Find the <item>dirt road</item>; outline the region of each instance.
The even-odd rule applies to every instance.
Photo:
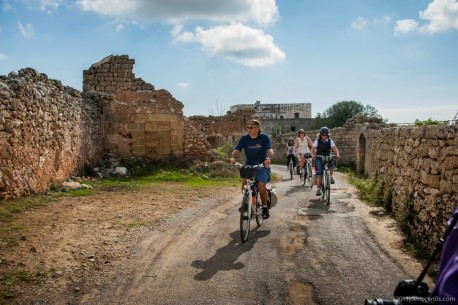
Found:
[[[400,280],[417,276],[422,267],[402,251],[402,240],[392,221],[386,218],[376,218],[369,213],[370,209],[356,199],[355,190],[347,183],[341,174],[336,173],[336,183],[333,187],[330,206],[324,205],[310,188],[299,186],[298,178],[292,181],[287,178],[287,173],[283,167],[274,166],[274,171],[284,176],[284,180],[275,184],[279,199],[278,205],[271,210],[271,218],[264,222],[260,228],[253,231],[249,241],[243,245],[239,236],[239,217],[238,210],[240,195],[236,191],[231,200],[218,200],[218,194],[214,194],[214,199],[187,209],[167,219],[160,230],[147,232],[130,251],[130,256],[112,276],[101,279],[93,289],[82,296],[80,304],[324,304],[364,304],[365,298],[392,297],[392,291]]]

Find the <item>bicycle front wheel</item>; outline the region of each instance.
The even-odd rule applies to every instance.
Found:
[[[241,239],[244,244],[248,239],[249,234],[250,230],[251,208],[251,204],[250,200],[249,195],[250,194],[246,193],[243,195],[240,216],[240,229]]]
[[[326,175],[326,186],[325,190],[326,194],[326,204],[329,205],[330,203],[330,176],[328,175]]]
[[[257,198],[255,208],[256,210],[255,215],[256,221],[258,228],[263,222],[262,207],[262,203],[260,202],[259,193],[257,193]]]
[[[312,167],[310,163],[308,161],[307,166],[308,177],[307,180],[308,184],[310,187],[311,189],[313,186],[313,182],[312,175],[313,177],[312,171]]]
[[[300,177],[300,182],[303,187],[305,184],[306,176],[305,178],[306,174],[305,171],[306,169],[305,164],[301,172]]]
[[[291,180],[293,180],[293,178],[294,170],[292,161],[290,161],[289,166],[289,168]]]

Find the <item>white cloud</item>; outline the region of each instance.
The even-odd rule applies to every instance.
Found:
[[[44,12],[51,13],[59,8],[59,7],[63,2],[63,0],[41,0],[40,3],[40,10]]]
[[[411,32],[418,29],[418,24],[415,20],[409,19],[405,19],[403,20],[399,20],[396,22],[395,31],[395,35],[404,34]]]
[[[18,22],[18,28],[20,32],[23,37],[28,38],[32,37],[34,34],[34,29],[32,24],[28,24],[24,25],[22,23]]]
[[[260,25],[267,25],[276,21],[279,16],[275,0],[233,0],[229,1],[219,0],[176,0],[172,1],[168,0],[132,0],[128,1],[122,0],[77,0],[77,4],[84,10],[114,17],[120,17],[141,22],[163,21],[172,22],[182,22],[190,20],[204,20],[216,22],[254,22]]]
[[[429,23],[422,27],[422,30],[431,33],[446,31],[451,29],[458,30],[458,4],[457,0],[433,0],[433,2],[429,4],[426,10],[419,13],[421,19],[425,20]]]
[[[170,24],[172,28],[171,32],[176,41],[184,43],[198,42],[202,44],[204,50],[217,57],[253,67],[267,66],[284,59],[285,55],[273,42],[273,37],[264,33],[264,31],[253,28],[255,25],[263,27],[271,24],[280,18],[275,0],[172,0],[77,0],[77,4],[84,10],[112,17],[118,20],[118,25],[135,22],[139,24],[160,21]],[[187,21],[200,22],[210,22],[214,26],[207,28],[198,25],[194,32],[184,30],[184,26]],[[123,29],[118,26],[117,30]]]
[[[195,33],[185,32],[181,34],[177,37],[177,41],[188,42],[192,41],[201,43],[204,50],[208,52],[213,56],[218,57],[252,67],[262,67],[271,65],[285,58],[285,54],[274,44],[272,36],[265,34],[262,30],[256,29],[240,24],[233,24],[226,26],[216,26],[209,29],[204,29],[200,27],[196,29]]]
[[[391,17],[388,15],[383,15],[383,16],[369,20],[362,17],[358,17],[357,19],[352,22],[351,26],[355,29],[359,30],[363,30],[372,25],[375,26],[382,26],[387,24],[391,21]]]
[[[184,89],[189,87],[189,84],[185,82],[180,82],[176,84],[178,85],[177,86]]]
[[[4,61],[7,60],[8,57],[4,54],[2,53],[0,53],[0,61]]]
[[[416,30],[418,31],[432,34],[449,30],[458,30],[458,4],[457,0],[433,0],[428,6],[426,10],[419,12],[419,17],[426,22],[424,25],[420,25],[416,20],[408,19],[400,20],[396,22],[395,35],[408,33]]]
[[[350,25],[354,28],[360,30],[362,30],[366,28],[368,24],[368,21],[365,19],[361,17],[359,17]]]

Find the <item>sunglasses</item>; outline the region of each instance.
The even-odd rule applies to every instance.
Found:
[[[255,127],[253,126],[248,126],[245,128],[252,130],[250,129],[255,129]]]
[[[328,137],[328,135],[327,134],[323,134],[320,136],[324,137]]]

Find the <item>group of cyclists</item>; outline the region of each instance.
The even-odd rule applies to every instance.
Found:
[[[321,196],[321,185],[324,165],[321,159],[315,156],[328,156],[332,153],[338,158],[340,158],[339,151],[334,141],[330,137],[330,132],[328,127],[322,127],[317,137],[313,142],[309,137],[305,135],[305,131],[301,128],[298,132],[296,139],[291,137],[288,139],[288,143],[285,148],[285,152],[287,156],[287,168],[291,159],[293,161],[293,165],[296,169],[296,156],[298,156],[299,162],[299,174],[302,175],[302,170],[305,165],[306,159],[311,159],[315,160],[316,172],[316,180],[317,188],[316,195]],[[329,163],[328,166],[330,170],[331,180],[331,184],[335,183],[333,176],[333,163]]]
[[[257,183],[263,207],[263,219],[269,218],[269,210],[267,206],[267,198],[266,185],[270,180],[270,167],[271,159],[274,155],[270,138],[261,132],[261,126],[259,121],[253,119],[247,122],[247,134],[241,137],[238,143],[231,154],[230,163],[234,165],[243,148],[245,155],[247,165],[254,165],[263,164],[264,166],[257,169],[255,179]],[[316,172],[317,196],[321,196],[321,184],[323,173],[324,165],[321,159],[316,157],[317,155],[322,156],[328,156],[332,153],[338,158],[340,158],[339,151],[336,146],[334,141],[330,138],[330,132],[328,127],[322,127],[317,138],[313,141],[306,135],[303,129],[299,129],[296,139],[289,138],[285,151],[287,155],[287,165],[292,157],[294,166],[296,168],[296,159],[295,155],[298,155],[300,170],[301,174],[307,158],[311,158],[315,160]],[[329,163],[331,179],[331,184],[335,183],[333,176],[333,164]]]
[[[271,160],[274,155],[270,138],[261,132],[261,126],[259,121],[253,119],[248,122],[247,127],[247,134],[241,137],[238,143],[232,152],[229,163],[234,164],[242,149],[245,151],[246,161],[246,165],[257,165],[262,164],[262,167],[257,168],[255,177],[262,202],[262,215],[264,219],[269,218],[269,209],[267,205],[267,194],[266,185],[270,180],[270,168]],[[295,154],[299,156],[300,171],[301,173],[307,158],[312,158],[315,162],[316,178],[317,190],[316,195],[322,195],[320,190],[324,164],[321,159],[315,156],[329,156],[332,152],[338,159],[340,156],[339,151],[330,136],[329,128],[322,126],[317,137],[313,142],[305,133],[303,129],[299,129],[296,139],[290,138],[286,146],[285,151],[288,157],[287,164],[289,164],[289,160],[293,158],[294,166],[296,165]],[[448,297],[445,303],[441,301],[434,304],[458,304],[458,234],[458,225],[453,230],[448,239],[442,254],[440,267],[437,282],[431,296],[434,297]],[[333,164],[329,163],[331,179],[331,184],[335,183],[333,177]],[[458,208],[454,212],[453,217],[458,218]]]

